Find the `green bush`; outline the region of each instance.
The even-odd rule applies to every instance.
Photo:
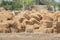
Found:
[[[22,8],[22,5],[18,4],[21,2],[12,1],[10,2],[6,1],[2,1],[2,3],[0,3],[0,7],[4,7],[8,10],[18,10]]]

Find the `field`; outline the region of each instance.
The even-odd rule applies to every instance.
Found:
[[[0,34],[0,40],[60,40],[60,34],[52,34],[40,33],[16,33],[18,34],[14,33],[9,34],[11,33],[6,34],[4,33],[2,34]]]

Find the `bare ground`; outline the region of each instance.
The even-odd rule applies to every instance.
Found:
[[[0,40],[60,40],[60,34],[53,34],[41,33],[0,33]]]

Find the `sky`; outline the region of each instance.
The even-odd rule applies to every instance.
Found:
[[[55,0],[56,2],[60,2],[60,0]]]
[[[4,0],[7,1],[13,1],[11,0]],[[2,0],[0,0],[1,3]]]
[[[60,2],[60,0],[55,0],[56,2]],[[0,0],[1,3],[2,0]],[[7,0],[8,2],[9,0]],[[9,1],[13,1],[11,0]],[[5,0],[5,1],[6,1],[6,0]]]

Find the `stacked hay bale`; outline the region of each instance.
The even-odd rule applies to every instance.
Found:
[[[18,15],[12,15],[14,14],[10,11],[2,10],[4,11],[0,11],[0,33],[14,33],[12,32],[16,33],[23,32],[28,32],[32,33],[36,32],[49,33],[60,33],[60,12],[58,11],[59,12],[54,12],[46,10],[42,10],[36,11],[37,10],[27,11],[29,10],[25,11],[21,11],[21,13],[16,14]]]
[[[53,25],[53,17],[51,16],[50,15],[52,15],[52,13],[51,12],[49,13],[49,11],[46,11],[46,12],[42,11],[43,13],[38,12],[34,10],[33,11],[25,11],[20,13],[20,14],[17,15],[17,16],[16,15],[14,19],[16,19],[16,21],[18,21],[19,26],[18,27],[19,30],[25,30],[23,32],[25,31],[25,32],[46,32],[46,33],[53,33],[54,32],[54,28],[52,26]],[[24,26],[21,26],[21,25],[24,25]],[[49,14],[51,14],[49,15]],[[48,13],[49,13],[49,14]],[[23,27],[24,27],[24,28]],[[23,29],[22,29],[23,28]],[[19,32],[20,32],[20,31]]]
[[[2,10],[4,11],[0,11],[0,22],[3,21],[11,20],[13,17],[12,13],[8,11]]]
[[[4,11],[0,11],[0,34],[1,32],[4,33],[10,33],[11,31],[10,27],[11,27],[12,24],[14,24],[13,17],[14,17],[12,13],[10,11],[2,10]]]

